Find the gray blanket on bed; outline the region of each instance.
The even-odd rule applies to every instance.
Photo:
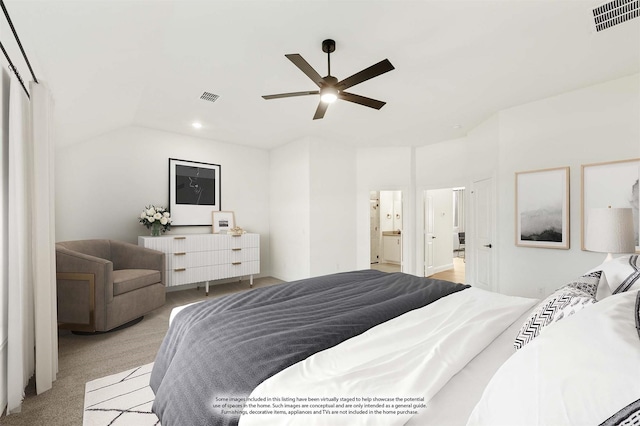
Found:
[[[159,417],[163,426],[210,425],[238,425],[239,415],[222,414],[220,409],[212,407],[216,397],[248,397],[254,388],[269,377],[315,353],[334,346],[375,326],[412,310],[422,307],[444,296],[462,290],[469,286],[438,280],[433,280],[400,273],[388,274],[372,270],[362,270],[319,277],[248,291],[214,299],[187,307],[177,315],[167,333],[156,358],[149,384],[156,395],[153,410]]]

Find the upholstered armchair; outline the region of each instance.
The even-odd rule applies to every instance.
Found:
[[[57,242],[56,247],[58,321],[59,327],[82,332],[94,332],[107,331],[136,320],[165,303],[164,267],[165,253],[128,243],[105,239],[88,240]]]

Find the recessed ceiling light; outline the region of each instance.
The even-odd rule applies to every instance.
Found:
[[[202,124],[198,122],[193,122],[192,125],[194,128],[198,129],[202,128]]]

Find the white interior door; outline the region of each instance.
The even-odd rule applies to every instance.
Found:
[[[426,192],[425,191],[424,220],[425,220],[424,227],[425,231],[424,236],[424,249],[425,257],[424,261],[425,269],[425,276],[427,277],[434,274],[434,254],[435,246],[434,248],[435,228],[434,203],[433,197]]]
[[[472,245],[474,265],[474,281],[473,285],[487,290],[496,291],[494,272],[495,266],[494,251],[495,247],[494,242],[494,224],[495,220],[493,179],[490,178],[474,182],[472,193],[474,209],[474,228]]]

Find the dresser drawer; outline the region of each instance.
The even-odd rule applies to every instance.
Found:
[[[177,268],[172,270],[166,271],[166,286],[172,286],[191,283],[195,283],[207,281],[212,279],[212,277],[219,277],[226,274],[228,269],[228,263],[223,265],[217,265],[201,267],[187,268]]]
[[[242,262],[238,261],[222,266],[226,269],[224,269],[225,278],[239,277],[241,276],[257,274],[259,273],[259,261],[252,261]]]
[[[227,235],[230,239],[228,248],[232,249],[239,248],[244,248],[259,247],[259,234],[244,234],[239,236],[235,236]]]
[[[255,247],[251,247],[249,248],[234,248],[228,251],[229,255],[229,263],[234,262],[242,262],[259,260],[260,253],[259,248]]]
[[[174,237],[172,248],[174,253],[185,252],[203,252],[223,250],[227,249],[227,242],[222,238],[216,238],[206,234],[204,235],[192,235],[178,236]]]
[[[224,264],[228,263],[232,260],[230,258],[231,252],[228,250],[216,250],[218,251],[200,252],[185,252],[169,253],[165,255],[166,263],[166,269],[171,270],[178,268],[188,268],[206,266]]]

